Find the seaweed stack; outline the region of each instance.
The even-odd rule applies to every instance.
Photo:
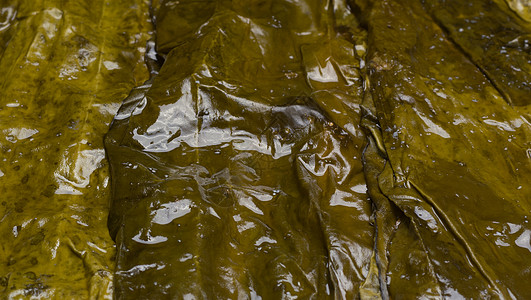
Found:
[[[5,297],[155,299],[303,299],[530,298],[531,266],[531,101],[530,4],[524,0],[373,0],[299,0],[126,1],[109,2],[19,1],[1,2],[0,59],[2,90],[0,95],[1,135],[0,189],[4,192],[0,214],[0,291]]]

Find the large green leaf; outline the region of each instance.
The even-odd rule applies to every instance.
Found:
[[[373,228],[370,223],[371,208],[362,171],[361,154],[365,141],[359,126],[361,94],[360,66],[354,55],[354,44],[335,31],[335,14],[350,15],[344,6],[332,6],[323,1],[270,1],[262,2],[232,1],[162,1],[157,17],[157,49],[166,59],[160,73],[149,83],[133,92],[119,113],[105,142],[112,168],[113,203],[110,216],[110,229],[118,246],[116,285],[116,295],[121,298],[150,297],[245,298],[259,296],[265,299],[292,298],[359,297],[359,287],[367,276],[373,245]],[[347,36],[362,32],[355,28]]]
[[[108,187],[109,179],[102,138],[122,101],[132,87],[147,79],[148,72],[142,60],[150,29],[147,1],[32,1],[2,1],[0,37],[0,144],[2,155],[0,162],[0,298],[20,299],[33,297],[66,299],[81,298],[111,298],[115,249],[105,225],[110,195]]]
[[[525,299],[531,296],[526,283],[530,281],[531,247],[528,242],[531,229],[528,218],[531,207],[531,166],[529,157],[531,126],[524,116],[506,102],[496,86],[489,81],[482,66],[478,66],[468,52],[455,44],[447,34],[425,11],[419,1],[376,1],[369,20],[369,70],[370,88],[377,128],[373,137],[380,146],[380,156],[386,159],[376,182],[370,181],[369,191],[380,192],[403,213],[401,225],[409,227],[416,236],[412,242],[421,246],[416,249],[424,249],[423,258],[415,258],[415,251],[401,241],[389,240],[381,245],[388,248],[389,265],[381,265],[388,276],[390,298],[410,297],[411,290],[402,287],[406,284],[420,288],[426,285],[418,280],[422,274],[432,281],[430,291],[443,296],[473,298],[498,297]],[[393,260],[399,260],[401,264],[414,262],[423,273],[393,264]],[[407,238],[397,232],[395,238]],[[486,53],[489,58],[496,55]]]

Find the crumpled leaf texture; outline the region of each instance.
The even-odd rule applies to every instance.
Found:
[[[246,298],[359,298],[370,299],[455,298],[528,298],[530,273],[530,193],[529,52],[526,45],[530,26],[511,2],[410,1],[363,2],[271,1],[250,3],[235,1],[162,1],[156,8],[157,51],[164,60],[159,74],[129,97],[105,140],[112,168],[113,204],[108,224],[119,248],[116,281],[117,298],[135,295]]]
[[[112,299],[112,288],[115,248],[105,225],[110,197],[108,167],[102,139],[122,101],[133,87],[146,80],[148,73],[143,62],[144,48],[152,28],[149,18],[147,1],[0,1],[0,144],[2,156],[0,169],[0,299]]]
[[[0,187],[4,194],[0,211],[0,291],[5,298],[234,299],[529,299],[531,276],[531,99],[530,4],[525,0],[329,0],[253,0],[51,1],[0,1],[0,83],[1,147],[4,158],[0,163]]]

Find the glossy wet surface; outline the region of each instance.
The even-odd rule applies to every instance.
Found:
[[[147,79],[146,69],[143,63],[144,48],[151,29],[147,4],[140,1],[114,1],[110,4],[103,1],[33,1],[0,1],[0,85],[0,144],[2,156],[0,162],[0,299],[15,299],[35,297],[63,299],[112,298],[115,246],[108,233],[106,222],[110,197],[108,166],[103,145],[103,137],[122,101],[133,87]]]
[[[0,188],[4,193],[0,214],[0,292],[7,297],[159,299],[301,299],[530,298],[531,266],[531,114],[530,4],[524,1],[349,1],[187,1],[121,1],[90,4],[55,1],[0,3],[0,60],[2,91],[0,102],[3,159],[0,163]],[[155,40],[145,47],[150,34]]]

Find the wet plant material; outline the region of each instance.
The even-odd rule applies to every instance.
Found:
[[[0,299],[87,299],[112,299],[112,286],[115,263],[115,247],[106,226],[110,197],[108,167],[103,146],[103,137],[123,100],[132,88],[149,78],[143,61],[144,49],[151,30],[147,1],[29,1],[0,1],[0,149],[2,157],[0,166]]]
[[[0,96],[1,138],[0,187],[4,193],[0,208],[0,294],[8,298],[229,299],[360,299],[531,298],[527,282],[531,282],[531,139],[530,4],[524,0],[464,1],[413,0],[291,1],[197,1],[122,1],[109,2],[28,1],[1,2],[0,47],[3,91]]]

